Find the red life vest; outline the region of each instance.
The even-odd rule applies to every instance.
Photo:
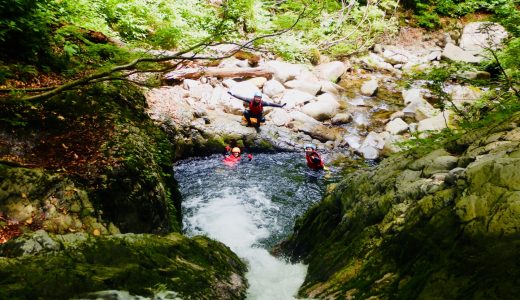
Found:
[[[224,158],[224,163],[227,165],[233,165],[237,163],[241,160],[241,156],[235,157],[235,156],[231,154]]]
[[[314,170],[322,169],[324,166],[323,162],[319,154],[315,151],[314,151],[310,154],[312,155],[306,155],[307,165],[310,168]],[[316,156],[319,158],[319,162],[314,162],[312,161],[311,156]]]
[[[254,100],[251,100],[249,104],[249,109],[250,113],[254,115],[258,115],[262,114],[263,110],[263,105],[261,100],[258,105],[254,105]]]

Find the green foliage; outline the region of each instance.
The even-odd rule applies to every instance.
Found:
[[[314,59],[312,49],[316,49],[321,53],[336,56],[346,56],[358,51],[366,50],[375,38],[384,34],[391,34],[397,31],[397,22],[393,15],[394,10],[397,6],[397,1],[389,0],[375,2],[365,2],[364,6],[357,2],[342,2],[330,0],[304,1],[290,0],[277,7],[271,9],[273,16],[272,23],[275,29],[280,30],[285,29],[292,25],[305,7],[305,14],[301,16],[293,31],[285,34],[283,39],[277,39],[269,42],[278,54],[288,60],[309,61]]]
[[[439,132],[432,132],[427,135],[422,135],[419,133],[414,133],[411,138],[405,141],[397,143],[399,147],[403,150],[409,150],[415,154],[423,155],[428,153],[435,149],[438,149],[440,145],[456,140],[463,135],[463,131],[457,131],[449,129],[445,129]]]
[[[508,45],[504,51],[500,52],[498,56],[500,62],[508,75],[517,85],[520,84],[520,63],[518,59],[520,56],[520,36],[510,41]]]
[[[170,49],[178,47],[181,40],[182,40],[183,34],[181,30],[176,28],[159,28],[151,37],[149,41],[153,45],[165,49]]]
[[[15,41],[20,41],[14,51],[30,63],[39,64],[38,71],[52,70],[70,76],[83,72],[90,67],[110,65],[123,59],[116,49],[104,48],[85,39],[85,33],[89,30],[101,32],[107,36],[120,39],[134,47],[171,49],[186,47],[211,36],[218,41],[243,40],[248,33],[267,34],[290,27],[304,8],[306,12],[294,29],[281,38],[258,41],[256,45],[272,50],[288,60],[297,61],[316,60],[314,49],[324,54],[345,55],[366,47],[380,33],[394,31],[395,20],[388,17],[398,3],[394,0],[377,1],[377,5],[363,6],[356,2],[349,3],[349,7],[342,7],[342,2],[334,0],[291,0],[282,2],[255,0],[227,0],[220,6],[212,6],[205,1],[195,0],[129,0],[38,0],[34,6],[28,0],[16,0],[16,5],[0,4],[0,8],[6,7],[6,17],[0,21],[0,43]],[[363,19],[370,27],[369,34],[360,34],[356,24]],[[0,73],[0,79],[8,78],[8,74]],[[343,34],[350,34],[348,38],[342,39]],[[16,58],[5,52],[7,57]]]
[[[219,19],[214,17],[217,13],[215,8],[207,5],[203,1],[191,0],[178,0],[172,1],[162,0],[158,1],[140,0],[104,0],[98,2],[99,4],[90,10],[97,20],[94,24],[98,24],[100,31],[105,26],[110,29],[112,34],[119,37],[128,42],[137,42],[148,43],[149,39],[152,45],[167,49],[180,46],[185,46],[209,36],[217,26]],[[80,0],[80,2],[87,4],[91,1]]]
[[[436,28],[440,26],[440,17],[458,17],[477,12],[486,12],[503,16],[497,20],[501,20],[518,28],[518,18],[519,13],[515,6],[518,6],[518,0],[492,0],[488,1],[482,0],[405,0],[400,2],[404,7],[413,11],[415,20],[419,26],[427,28]],[[512,15],[518,15],[510,20],[505,20]]]
[[[450,109],[456,112],[458,116],[466,120],[470,119],[470,114],[466,111],[461,109],[454,104],[450,95],[446,91],[446,84],[454,80],[465,81],[465,79],[460,76],[463,72],[473,70],[471,65],[464,63],[453,63],[440,67],[427,70],[426,73],[418,73],[411,78],[425,80],[427,88],[430,90],[437,100],[436,104],[441,111],[444,111]]]
[[[67,69],[64,73],[71,76],[88,68],[108,66],[125,62],[136,56],[125,49],[111,44],[94,43],[88,40],[85,36],[85,30],[75,26],[70,25],[59,28],[55,33],[53,43],[54,41],[55,49],[53,67],[60,69]]]
[[[52,9],[53,1],[49,0],[38,0],[34,1],[28,0],[18,0],[14,1],[0,0],[0,59],[20,59],[33,62],[44,56],[48,56],[50,51],[49,46],[50,37],[52,32],[51,27],[56,24],[56,16]]]
[[[224,17],[233,20],[235,24],[242,28],[245,32],[251,32],[256,30],[255,8],[255,4],[256,0],[227,0],[223,2]]]
[[[513,36],[518,37],[520,36],[520,10],[517,8],[520,4],[520,0],[511,0],[502,5],[496,7],[494,11],[496,15],[496,21],[500,22]]]
[[[5,65],[4,64],[0,59],[0,84],[1,84],[8,78],[13,74],[11,72],[9,66]]]
[[[439,16],[435,13],[433,11],[432,7],[426,4],[422,3],[416,3],[416,8],[415,6],[417,22],[419,26],[427,28],[434,28],[440,25],[440,21]]]

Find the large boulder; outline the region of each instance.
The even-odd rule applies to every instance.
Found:
[[[449,125],[450,121],[450,114],[448,111],[444,111],[446,112],[440,113],[432,117],[426,118],[419,121],[417,129],[419,131],[439,131],[445,128]]]
[[[378,83],[377,79],[372,79],[368,81],[365,81],[362,85],[360,89],[361,94],[367,96],[374,96],[376,93],[378,89]]]
[[[400,64],[405,64],[409,62],[410,60],[411,53],[402,49],[395,48],[391,48],[387,47],[382,53],[382,58],[383,56],[384,61],[393,65]]]
[[[178,86],[171,87],[165,86],[166,87],[155,88],[150,90],[145,94],[148,104],[148,113],[152,119],[164,122],[172,122],[178,124],[186,124],[191,122],[194,118],[194,110],[184,96],[185,95],[183,89]],[[199,90],[200,85],[195,81],[193,82],[196,87],[191,88]],[[203,96],[201,92],[199,96]]]
[[[316,125],[320,124],[320,122],[313,118],[299,111],[291,111],[289,114],[292,120],[302,123],[307,123],[311,125]]]
[[[426,101],[427,100],[421,99],[423,100],[413,102],[407,105],[403,110],[406,116],[407,115],[413,116],[417,121],[420,121],[434,116],[438,114],[439,110],[434,108],[431,104]]]
[[[267,78],[263,77],[253,77],[255,78],[248,79],[246,82],[252,83],[254,85],[260,89],[261,89],[266,82],[267,82]]]
[[[371,52],[366,56],[361,58],[361,63],[363,63],[366,68],[370,68],[383,71],[395,72],[396,69],[391,65],[393,64],[388,63],[380,56],[376,54]]]
[[[284,83],[289,80],[295,79],[305,68],[302,66],[280,61],[269,61],[265,63],[266,68],[274,73],[272,78],[282,83]]]
[[[454,105],[455,105],[460,109],[465,104],[471,104],[481,97],[482,91],[478,87],[470,86],[453,85],[447,88],[448,95],[450,95]]]
[[[263,88],[263,93],[269,96],[269,97],[273,97],[277,95],[281,94],[285,91],[285,87],[278,81],[274,79],[273,79],[264,83]]]
[[[48,235],[42,231],[20,237],[0,246],[0,295],[4,299],[102,299],[94,295],[110,290],[123,290],[132,295],[132,299],[154,298],[158,285],[163,291],[171,291],[172,299],[241,299],[245,298],[247,285],[245,276],[246,266],[230,249],[223,244],[201,236],[190,238],[174,233],[163,236],[157,236],[141,234],[130,234],[98,237],[86,234]]]
[[[292,89],[296,89],[307,93],[314,96],[319,92],[321,88],[321,84],[318,84],[320,83],[316,81],[298,80],[293,80],[285,82],[285,86]]]
[[[342,134],[343,134],[344,130],[340,128],[330,128],[322,124],[301,123],[297,121],[292,121],[292,125],[295,130],[302,132],[308,135],[313,138],[325,143],[325,142],[330,141],[335,141],[341,138]]]
[[[248,98],[252,98],[253,96],[256,92],[260,92],[260,90],[257,85],[250,81],[245,81],[243,82],[238,82],[229,87],[229,91],[235,95]]]
[[[345,89],[337,84],[334,83],[330,81],[321,80],[320,82],[321,86],[321,91],[337,95],[341,94],[340,93],[345,91]]]
[[[337,61],[333,61],[316,66],[313,72],[319,79],[335,82],[343,75],[346,70],[345,64],[343,62]]]
[[[302,112],[312,117],[317,120],[322,121],[330,119],[335,116],[340,106],[333,96],[329,94],[323,94],[318,97],[318,101],[309,103],[302,108]]]
[[[459,62],[474,63],[478,63],[482,61],[482,58],[477,57],[475,56],[470,52],[466,51],[459,47],[453,44],[449,43],[448,43],[444,49],[442,53],[442,57],[452,61]]]
[[[351,135],[346,135],[344,138],[344,142],[350,147],[353,149],[357,150],[358,149],[361,147],[361,137],[357,135],[355,135],[349,134]]]
[[[288,124],[291,120],[291,116],[290,115],[286,110],[282,109],[275,109],[266,116],[266,119],[278,126],[284,126]]]
[[[294,108],[294,107],[301,106],[315,99],[316,98],[312,95],[302,91],[290,89],[286,89],[288,90],[285,90],[281,98],[280,102],[285,104],[286,102],[288,110],[289,109]]]
[[[504,27],[496,23],[488,22],[473,22],[467,24],[463,29],[459,44],[460,48],[469,53],[476,56],[482,56],[486,55],[486,51],[489,49],[497,50],[502,44],[503,40],[507,38],[508,34]]]
[[[331,123],[334,125],[338,125],[345,124],[351,122],[353,118],[351,113],[340,113],[338,114],[337,114],[331,119]]]
[[[402,93],[403,100],[405,105],[409,105],[411,103],[420,102],[424,100],[423,95],[423,89],[415,88],[411,88],[413,89],[403,90]]]
[[[86,190],[77,185],[65,176],[40,169],[31,169],[11,167],[0,164],[0,210],[4,217],[8,217],[13,223],[29,225],[35,228],[47,228],[50,232],[61,233],[84,230],[92,233],[96,230],[101,233],[119,233],[119,229],[108,221],[98,218],[93,204]]]
[[[296,80],[299,80],[311,82],[319,82],[320,80],[312,71],[306,70],[302,70],[300,74],[296,77]]]
[[[363,158],[371,160],[377,159],[379,156],[379,150],[376,148],[372,146],[362,146],[357,150],[363,157]]]
[[[385,141],[384,136],[379,133],[374,132],[370,132],[366,137],[361,145],[362,149],[364,147],[370,146],[380,150],[384,149]]]
[[[396,118],[387,123],[384,130],[392,134],[399,134],[404,132],[408,130],[408,124],[405,122],[400,118]]]

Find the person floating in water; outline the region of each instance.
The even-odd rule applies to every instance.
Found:
[[[325,168],[322,158],[316,150],[316,145],[309,143],[310,144],[305,144],[304,147],[306,155],[307,166],[310,168],[314,170],[321,170]]]
[[[225,165],[234,165],[240,162],[242,157],[241,156],[241,151],[239,147],[234,147],[232,148],[228,146],[226,148],[226,152],[224,160]],[[250,162],[252,159],[252,154],[248,154],[247,157]]]
[[[281,108],[285,106],[286,103],[282,105],[268,102],[262,100],[263,95],[259,92],[255,93],[253,98],[242,97],[234,94],[229,91],[227,93],[236,98],[245,102],[249,105],[248,109],[244,110],[243,115],[247,122],[247,126],[252,126],[251,118],[255,118],[257,121],[254,127],[259,127],[261,122],[265,122],[265,118],[263,116],[263,107],[266,106],[277,107]]]

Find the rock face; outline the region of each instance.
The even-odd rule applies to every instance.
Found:
[[[128,234],[103,237],[94,237],[86,234],[48,235],[43,231],[38,231],[33,234],[16,238],[0,246],[0,298],[5,299],[66,299],[77,298],[93,292],[112,290],[124,290],[135,296],[153,297],[158,285],[163,290],[168,290],[182,299],[244,299],[247,285],[244,275],[246,268],[239,258],[224,245],[204,237],[188,238],[176,233],[160,236],[141,234]]]
[[[22,165],[10,165],[0,164],[0,211],[4,217],[24,228],[36,229],[43,228],[54,233],[64,233],[80,231],[92,232],[96,230],[103,234],[112,234],[122,232],[155,232],[180,231],[180,200],[174,180],[171,176],[172,148],[167,135],[154,125],[149,117],[143,117],[144,105],[144,96],[137,88],[129,86],[99,91],[94,86],[83,93],[66,93],[59,98],[53,109],[61,114],[65,121],[40,119],[38,114],[31,115],[31,127],[17,128],[16,134],[10,134],[10,144],[15,145],[26,143],[22,151],[16,149],[21,147],[1,147],[0,156],[14,158]],[[100,112],[108,112],[101,122],[84,121]],[[87,100],[90,93],[96,93],[96,101]],[[179,111],[176,116],[186,119],[186,113]],[[6,127],[0,125],[0,137]],[[79,108],[73,103],[85,103]]]
[[[387,299],[445,299],[474,298],[513,299],[520,293],[518,255],[520,244],[520,137],[520,113],[495,127],[476,130],[434,151],[401,153],[387,159],[375,168],[353,173],[336,185],[321,203],[308,211],[305,216],[296,222],[294,234],[280,247],[295,259],[303,259],[309,266],[307,277],[299,292],[302,297],[326,299]]]
[[[96,212],[87,192],[65,176],[38,169],[15,168],[0,164],[0,176],[1,180],[0,189],[0,211],[20,223],[29,223],[33,226],[40,226],[52,232],[65,233],[72,231],[84,230],[91,232],[97,229],[102,233],[119,232],[115,226],[111,228],[107,223],[98,221]]]

